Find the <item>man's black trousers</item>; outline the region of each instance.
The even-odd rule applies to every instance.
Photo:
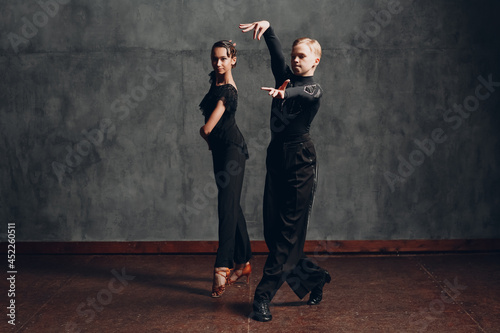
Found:
[[[267,246],[270,252],[263,271],[263,277],[256,289],[255,294],[255,300],[271,300],[283,283],[287,282],[298,297],[302,299],[313,288],[320,283],[323,276],[323,270],[307,257],[303,252],[309,218],[313,202],[317,176],[316,154],[314,145],[308,134],[288,140],[272,140],[267,151],[266,165],[267,169],[263,207],[264,229],[264,235]]]

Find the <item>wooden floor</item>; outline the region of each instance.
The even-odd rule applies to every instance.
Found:
[[[7,298],[11,283],[5,278],[1,278],[2,309],[7,314],[8,301],[15,300],[15,327],[8,323],[9,317],[4,314],[0,327],[0,332],[255,332],[500,332],[500,253],[484,253],[480,254],[462,254],[379,256],[345,255],[341,256],[315,256],[316,261],[331,273],[333,281],[325,287],[323,302],[317,306],[306,306],[307,297],[300,301],[286,284],[282,287],[271,304],[273,320],[267,323],[257,322],[249,318],[253,293],[261,275],[265,256],[257,255],[252,259],[253,273],[249,283],[229,287],[221,299],[211,299],[210,293],[214,255],[21,255],[16,258],[15,297]]]

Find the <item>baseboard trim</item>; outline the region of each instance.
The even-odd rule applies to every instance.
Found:
[[[460,240],[347,240],[343,241],[325,240],[307,240],[304,247],[305,252],[311,254],[345,254],[349,253],[356,254],[366,253],[375,254],[402,253],[451,252],[488,252],[500,250],[500,239],[465,239]],[[218,241],[135,241],[97,242],[93,241],[85,242],[19,242],[16,243],[16,254],[212,254],[217,252]],[[256,254],[269,252],[264,241],[252,241],[252,251]],[[7,242],[2,242],[0,247],[3,253],[7,253]]]

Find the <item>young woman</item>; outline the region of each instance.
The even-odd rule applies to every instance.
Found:
[[[207,141],[209,148],[212,152],[214,174],[218,190],[219,242],[215,264],[212,291],[212,297],[220,297],[225,290],[225,284],[231,285],[241,277],[245,277],[248,283],[251,267],[249,262],[251,255],[251,248],[245,220],[240,204],[240,199],[245,168],[245,163],[248,158],[247,146],[244,139],[235,122],[235,114],[237,107],[238,92],[231,71],[236,65],[236,49],[231,41],[224,40],[214,43],[211,52],[211,60],[214,71],[210,73],[211,88],[199,105],[205,118],[205,125],[200,128],[200,135]],[[230,270],[234,267],[233,275],[229,276]]]

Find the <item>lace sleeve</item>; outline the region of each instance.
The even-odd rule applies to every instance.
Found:
[[[218,100],[222,100],[224,104],[226,107],[226,112],[230,112],[232,113],[236,112],[237,104],[237,91],[233,85],[229,84],[224,86],[223,86],[217,99]]]
[[[199,106],[202,112],[205,117],[209,117],[215,108],[219,100],[222,100],[226,108],[227,113],[235,112],[237,107],[237,92],[233,85],[228,84],[223,86],[212,86],[210,90],[207,94],[202,101]]]

